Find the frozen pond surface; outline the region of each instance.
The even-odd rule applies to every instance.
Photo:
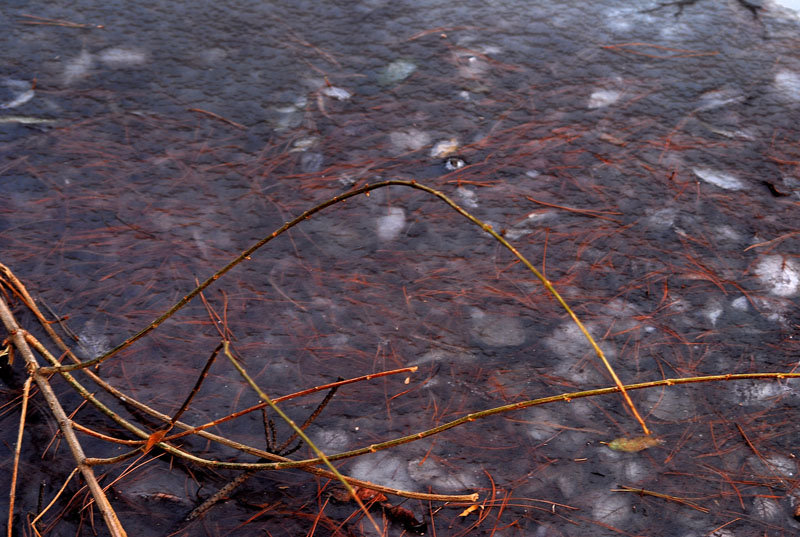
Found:
[[[99,355],[144,326],[237,254],[315,204],[359,186],[387,179],[414,179],[441,191],[499,232],[541,269],[581,318],[625,383],[715,374],[794,371],[800,359],[800,146],[800,21],[797,3],[745,0],[519,2],[247,1],[178,3],[54,2],[36,7],[13,2],[2,9],[0,83],[0,259],[75,332],[75,350],[82,359]],[[449,207],[420,191],[393,185],[324,210],[266,246],[203,293],[224,322],[213,322],[199,298],[147,337],[100,367],[100,376],[131,396],[167,414],[177,412],[227,325],[235,350],[258,383],[273,396],[412,364],[420,370],[342,387],[306,432],[330,455],[421,431],[477,411],[526,400],[614,384],[576,325],[510,253]],[[494,415],[423,440],[339,463],[342,472],[392,488],[447,494],[480,493],[479,509],[411,499],[401,505],[436,536],[797,535],[799,382],[771,380],[671,386],[630,393],[659,442],[640,452],[613,451],[604,443],[641,432],[619,395],[598,396]],[[183,463],[157,451],[101,468],[110,499],[130,535],[375,535],[351,504],[331,498],[332,483],[299,471],[267,472],[252,478],[194,522],[182,518],[238,473]],[[63,443],[49,445],[57,427],[35,397],[23,448],[16,527],[30,535],[25,517],[53,498],[74,466]],[[223,356],[218,358],[183,421],[204,424],[259,402]],[[37,528],[44,535],[90,535],[102,522],[75,478]],[[23,371],[19,362],[2,371],[2,491],[8,490]],[[265,426],[259,411],[211,428],[211,432],[264,449]],[[257,459],[192,436],[174,443],[208,459],[249,462]],[[399,510],[372,509],[388,536],[419,531]],[[74,420],[107,435],[134,438],[97,412],[83,406]],[[321,392],[283,405],[301,424],[323,398]],[[82,435],[89,455],[108,458],[129,449]],[[102,394],[114,409],[151,432],[161,425]],[[69,413],[82,403],[63,381],[53,381]],[[34,319],[18,306],[19,322],[34,331]],[[276,423],[277,445],[291,433]],[[291,458],[312,456],[304,445]]]

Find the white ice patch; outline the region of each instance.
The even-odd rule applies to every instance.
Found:
[[[672,387],[661,390],[648,390],[644,398],[642,405],[643,410],[662,420],[674,422],[678,422],[689,418],[696,414],[696,406],[693,399],[689,396],[689,392],[684,388],[675,387]]]
[[[415,490],[416,486],[408,471],[408,459],[385,452],[380,452],[374,455],[367,455],[360,457],[351,467],[347,474],[355,478],[383,485],[406,490]]]
[[[798,14],[800,14],[800,0],[773,0],[774,3],[782,7],[790,9],[794,11]]]
[[[693,173],[699,178],[720,188],[728,190],[741,190],[745,188],[745,184],[736,177],[732,175],[708,168],[693,168]]]
[[[320,91],[323,95],[339,100],[348,100],[353,94],[346,89],[334,86],[326,86]]]
[[[749,308],[749,303],[747,297],[742,296],[735,299],[731,302],[731,307],[737,310],[742,311],[747,311]]]
[[[111,342],[108,336],[102,333],[97,325],[94,321],[90,320],[84,325],[83,329],[78,336],[78,344],[82,352],[84,358],[94,358],[103,354],[111,348]]]
[[[114,69],[118,69],[142,66],[147,62],[147,55],[144,51],[137,49],[132,49],[120,47],[114,47],[102,51],[98,56],[99,60],[105,65]]]
[[[764,256],[758,263],[755,268],[755,273],[762,285],[766,286],[771,294],[782,297],[790,297],[796,295],[800,290],[800,267],[794,260],[785,258],[779,255]]]
[[[599,108],[608,106],[615,103],[621,98],[622,95],[621,91],[601,89],[593,92],[590,96],[588,104],[588,108]]]
[[[384,241],[390,241],[396,239],[400,234],[406,223],[405,212],[402,208],[393,207],[388,209],[388,214],[377,219],[377,233],[379,238]]]
[[[524,328],[519,318],[515,316],[492,314],[487,313],[474,307],[471,311],[472,325],[472,335],[486,345],[494,347],[515,346],[521,345],[525,342],[526,336]]]
[[[391,132],[389,136],[394,154],[400,154],[412,151],[418,151],[430,143],[431,138],[429,134],[414,128],[410,128],[405,130]]]
[[[78,56],[66,62],[64,69],[63,77],[65,84],[69,85],[83,78],[87,77],[94,63],[93,56],[84,49]]]
[[[796,101],[800,101],[800,73],[786,70],[783,70],[778,72],[775,76],[773,85],[776,91],[783,96]]]
[[[745,97],[741,92],[730,89],[719,89],[707,92],[702,95],[700,99],[700,106],[694,110],[695,112],[709,110],[744,101]]]
[[[379,76],[379,83],[384,86],[396,84],[408,78],[417,68],[415,64],[409,61],[403,60],[396,60],[385,67]]]
[[[463,187],[459,187],[456,191],[456,195],[460,198],[462,205],[469,208],[478,208],[477,198],[476,194],[471,190]]]
[[[351,444],[351,437],[348,432],[341,430],[323,430],[314,435],[314,443],[325,453],[339,452],[347,450]]]
[[[797,473],[797,464],[795,460],[791,458],[778,455],[772,455],[764,458],[764,459],[754,456],[748,458],[751,467],[760,474],[765,475],[777,475],[784,478],[791,479],[795,477]]]
[[[712,325],[712,326],[716,326],[717,321],[723,312],[723,308],[721,306],[716,300],[713,300],[708,303],[702,313],[708,318]]]
[[[631,512],[630,498],[620,494],[615,495],[605,494],[594,498],[592,505],[592,514],[594,519],[607,524],[614,525],[618,525],[623,521],[628,518]]]
[[[454,467],[437,463],[433,458],[430,457],[423,460],[413,460],[408,463],[408,472],[412,479],[423,485],[429,485],[435,490],[441,490],[454,492],[474,489],[481,486],[476,476],[465,472],[460,472]]]

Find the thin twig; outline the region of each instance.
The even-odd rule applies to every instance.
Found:
[[[28,403],[32,378],[29,375],[24,384],[22,398],[22,405],[17,440],[14,452],[14,457],[9,498],[9,515],[7,529],[7,537],[12,537],[13,533],[13,525],[16,484],[17,480],[23,435],[26,421]]]
[[[25,331],[18,326],[4,299],[0,296],[0,317],[11,337],[14,344],[25,360],[28,372],[37,384],[60,428],[69,447],[77,466],[80,470],[103,517],[110,532],[113,537],[126,537],[126,533],[109,501],[99,484],[91,467],[85,463],[85,457],[82,447],[75,434],[70,421],[48,381],[47,376],[43,375],[34,355],[25,338]]]
[[[566,312],[578,327],[606,368],[633,415],[645,434],[649,435],[650,431],[602,350],[574,312],[552,285],[550,281],[537,269],[513,246],[490,226],[469,213],[441,192],[414,181],[388,180],[359,188],[329,199],[308,210],[254,244],[190,292],[163,314],[146,327],[105,353],[93,359],[76,364],[47,368],[43,368],[43,372],[50,373],[86,368],[101,363],[151,332],[188,303],[205,289],[239,264],[250,257],[254,252],[289,229],[324,209],[358,195],[365,194],[373,190],[390,186],[401,186],[420,190],[439,198],[457,212],[482,229],[500,243],[521,261],[540,281]]]

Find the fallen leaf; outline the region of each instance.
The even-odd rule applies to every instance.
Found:
[[[478,509],[479,509],[480,506],[476,504],[473,504],[459,514],[460,517],[464,517],[467,516],[474,511]]]
[[[650,435],[649,436],[627,437],[619,437],[606,444],[609,448],[616,451],[631,452],[636,452],[660,445],[663,443],[658,437]]]

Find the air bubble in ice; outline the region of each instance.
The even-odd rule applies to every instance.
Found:
[[[390,207],[387,214],[377,219],[377,232],[378,236],[381,240],[388,241],[396,239],[400,234],[406,223],[405,212],[402,208]]]
[[[82,352],[78,354],[83,354],[82,358],[93,358],[101,355],[108,351],[111,347],[109,338],[99,330],[95,322],[90,320],[84,326],[78,337],[78,344]]]
[[[389,136],[394,154],[399,154],[411,151],[418,151],[430,143],[430,135],[420,130],[413,128],[392,132]]]
[[[380,452],[373,455],[365,455],[357,459],[347,474],[355,478],[401,489],[410,490],[415,490],[416,485],[409,474],[408,469],[408,459],[386,452]]]
[[[577,325],[570,321],[564,323],[553,331],[553,333],[544,340],[546,346],[562,358],[568,358],[572,359],[579,358],[592,352],[592,347]],[[587,327],[592,336],[596,337],[592,329]]]
[[[460,198],[462,205],[469,208],[478,208],[477,198],[476,194],[471,190],[463,187],[459,187],[456,191],[456,195]]]
[[[406,60],[396,60],[385,67],[379,76],[378,80],[380,84],[386,86],[398,83],[409,77],[418,68],[415,64]]]
[[[755,273],[762,285],[768,288],[769,292],[774,295],[784,297],[788,297],[796,295],[800,290],[800,267],[794,260],[785,258],[780,255],[769,255],[761,258],[755,268]]]
[[[84,49],[78,56],[66,62],[63,75],[64,82],[68,85],[73,83],[88,76],[89,72],[93,65],[94,61],[91,54]]]
[[[308,153],[303,153],[300,159],[300,167],[303,173],[315,173],[322,169],[324,158],[322,154],[314,152],[306,152]]]
[[[479,481],[476,476],[459,470],[454,466],[449,466],[438,463],[431,456],[423,460],[418,459],[412,460],[408,463],[408,472],[412,479],[424,485],[430,485],[433,489],[453,492],[469,490],[480,486]]]
[[[328,453],[344,451],[350,446],[351,442],[350,434],[347,431],[335,429],[330,429],[326,430],[323,430],[314,435],[314,442],[324,453]]]
[[[601,89],[593,92],[590,96],[588,104],[588,108],[599,108],[608,106],[615,103],[621,98],[622,94],[621,92],[614,90]]]
[[[712,326],[716,326],[717,321],[722,314],[724,310],[716,300],[713,300],[708,303],[702,313],[708,318],[712,325]]]
[[[774,76],[774,88],[779,94],[792,100],[800,100],[800,74],[796,72],[785,70],[781,70]]]
[[[472,324],[472,328],[471,332],[474,337],[486,345],[494,347],[517,346],[525,342],[526,336],[524,328],[521,321],[518,316],[495,314],[487,313],[474,307],[471,312]]]
[[[113,47],[105,50],[98,54],[98,58],[102,63],[111,68],[117,69],[141,66],[147,62],[147,55],[144,51],[137,49],[132,49],[120,47]]]
[[[693,168],[693,173],[699,178],[720,188],[728,190],[741,190],[745,188],[744,183],[734,176],[729,174],[708,168]]]
[[[742,311],[747,311],[749,308],[749,303],[746,296],[741,296],[731,301],[731,307],[737,310]]]
[[[629,498],[623,495],[615,495],[606,494],[596,497],[592,505],[592,513],[594,519],[604,523],[616,526],[629,517],[631,510]]]
[[[670,387],[659,390],[648,390],[644,398],[642,405],[643,410],[662,420],[676,422],[689,418],[694,415],[696,408],[694,401],[686,388],[680,387]]]
[[[339,100],[348,100],[352,95],[349,91],[343,88],[338,87],[334,86],[326,86],[320,91],[323,95]]]

